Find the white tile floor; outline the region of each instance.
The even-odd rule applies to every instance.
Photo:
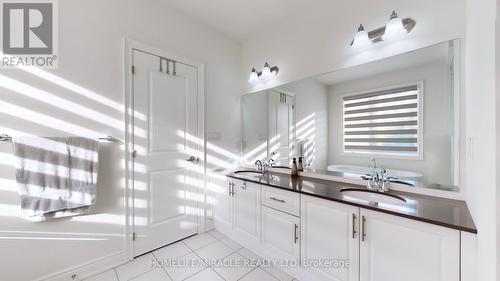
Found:
[[[199,281],[234,281],[238,280],[251,281],[291,281],[295,279],[278,268],[252,266],[246,261],[250,259],[257,260],[259,256],[220,233],[214,230],[203,234],[197,235],[157,250],[152,253],[142,256],[128,263],[85,280],[86,281],[175,281],[180,280]],[[209,266],[202,260],[221,259],[223,264],[219,263]],[[166,261],[177,262],[183,266],[162,263]],[[160,266],[152,265],[156,260]]]

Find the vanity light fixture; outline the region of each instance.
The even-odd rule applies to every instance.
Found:
[[[259,80],[267,80],[277,75],[279,71],[279,67],[278,66],[274,66],[272,67],[266,62],[263,67],[262,71],[257,72],[255,68],[254,69],[253,67],[248,80],[249,83],[253,83]]]
[[[402,19],[398,17],[397,12],[393,11],[390,17],[390,19],[386,25],[384,35],[382,36],[382,40],[387,40],[398,37],[407,33],[408,33],[406,29],[404,28]]]
[[[354,47],[358,47],[366,45],[371,43],[370,39],[369,38],[368,33],[364,28],[362,24],[360,24],[357,32],[355,35],[352,45]]]
[[[402,19],[398,17],[397,13],[393,11],[390,16],[390,20],[387,22],[386,26],[378,28],[374,30],[367,32],[369,42],[374,43],[382,41],[396,38],[408,33],[413,29],[416,23],[413,19],[409,18]],[[364,28],[361,24],[354,38],[351,43],[351,47],[358,47],[366,44],[366,38],[364,34]]]

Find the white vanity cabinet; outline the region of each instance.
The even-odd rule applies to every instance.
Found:
[[[213,198],[213,215],[215,228],[247,247],[256,247],[260,244],[261,206],[261,186],[257,184],[236,179],[228,178],[225,180],[212,182]]]
[[[210,188],[212,192],[212,203],[214,223],[215,228],[222,232],[226,233],[232,230],[232,226],[233,208],[232,191],[235,184],[242,181],[232,179],[228,178],[223,178],[212,176],[210,183]]]
[[[299,264],[298,263],[300,258],[300,218],[269,207],[263,206],[262,209],[262,239],[261,243],[262,250],[266,253],[268,258],[284,260]]]
[[[234,202],[233,205],[233,215],[234,213],[233,228],[234,234],[247,243],[245,245],[250,245],[259,246],[260,237],[261,207],[260,209],[261,197],[261,186],[251,182],[235,182],[233,193]]]
[[[295,262],[298,267],[281,268],[301,280],[360,281],[460,281],[461,250],[463,260],[473,260],[474,244],[473,239],[469,239],[469,250],[461,248],[460,231],[453,229],[351,205],[235,179],[229,179],[217,186],[214,198],[214,218],[216,228],[231,238],[264,258],[286,261],[290,266]],[[474,276],[474,268],[470,268],[463,276]]]
[[[332,264],[332,266],[323,266],[313,267],[304,265],[304,269],[317,274],[315,280],[355,281],[359,280],[359,215],[359,208],[350,205],[338,203],[309,196],[302,195],[301,200],[301,260],[313,262],[322,260],[333,261],[348,261],[347,266],[339,266]]]
[[[367,281],[450,281],[460,281],[460,231],[427,223],[416,221],[365,209],[360,209],[361,218],[360,225],[361,229],[360,250],[360,281]]]

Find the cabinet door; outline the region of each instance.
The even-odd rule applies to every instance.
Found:
[[[262,248],[268,255],[271,258],[287,260],[299,261],[300,241],[299,242],[300,228],[300,220],[299,218],[268,207],[262,206]]]
[[[459,231],[435,225],[362,209],[361,217],[360,268],[360,280],[365,281],[458,281],[459,277],[460,252],[459,247]]]
[[[240,240],[241,241],[245,241],[245,246],[250,247],[259,245],[260,229],[260,202],[261,186],[257,184],[248,182],[237,182],[234,187],[234,219],[233,230]]]
[[[235,184],[235,180],[224,177],[211,177],[209,188],[212,194],[212,201],[213,215],[215,228],[227,235],[229,235],[229,233],[232,229],[232,204],[231,185]]]
[[[358,280],[359,264],[359,208],[344,204],[339,204],[334,202],[307,196],[302,196],[301,203],[301,258],[304,267],[318,275],[316,279],[342,281],[351,281]],[[306,262],[320,261],[321,260],[336,261],[343,262],[330,266],[306,266]]]

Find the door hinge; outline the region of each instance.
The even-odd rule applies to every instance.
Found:
[[[132,240],[135,241],[136,241],[136,234],[134,231],[132,234]]]
[[[132,153],[132,158],[136,158],[137,156],[137,150],[133,150]]]
[[[135,66],[133,65],[132,64],[131,69],[132,74],[135,74]]]

